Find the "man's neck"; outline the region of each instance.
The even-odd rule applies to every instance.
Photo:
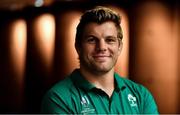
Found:
[[[102,74],[95,74],[90,72],[83,69],[80,69],[81,73],[85,78],[87,80],[91,83],[95,85],[96,87],[102,90],[103,90],[110,98],[114,90],[115,85],[114,84],[114,71],[113,69],[106,73]]]

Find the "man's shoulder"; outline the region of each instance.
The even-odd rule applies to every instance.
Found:
[[[61,95],[62,96],[66,94],[67,96],[69,94],[73,84],[69,76],[68,77],[60,81],[59,81],[52,86],[47,92],[47,95],[59,95],[60,96]]]
[[[122,86],[124,87],[122,91],[123,96],[127,97],[128,101],[132,103],[131,104],[134,104],[134,102],[138,102],[140,103],[136,103],[139,104],[139,108],[142,114],[143,113],[158,113],[157,106],[154,100],[154,98],[150,91],[146,87],[141,84],[137,82],[135,82],[127,78],[124,78],[119,76],[118,79],[119,83],[123,84]],[[132,102],[132,101],[134,97],[134,101]]]
[[[132,91],[144,93],[142,92],[149,92],[146,87],[141,84],[131,80],[131,79],[126,78],[119,76],[119,80],[117,81],[122,82],[120,83],[124,85],[123,86]]]
[[[72,81],[68,75],[66,78],[56,83],[52,86],[50,90],[57,91],[64,91],[62,90],[67,91],[72,87],[73,84]]]
[[[128,86],[133,88],[137,88],[144,87],[142,85],[136,82],[131,80],[132,79],[126,78],[122,78],[123,82]]]
[[[71,100],[73,96],[73,93],[71,93],[75,90],[75,86],[74,86],[72,81],[70,77],[71,76],[67,76],[66,78],[54,84],[46,93],[43,97],[42,102],[42,111],[49,112],[57,111],[61,110],[62,109],[58,107],[62,107],[62,108],[67,109],[66,106],[67,105],[71,107],[72,105],[72,100]],[[70,110],[65,110],[68,111]]]
[[[79,72],[78,68],[77,70],[76,68],[75,70],[65,77],[66,78],[56,83],[47,91],[46,96],[50,97],[54,97],[66,99],[68,97],[77,96],[79,91],[78,88],[78,84],[74,81],[78,80],[78,77],[80,77]]]
[[[74,70],[73,72],[68,75],[62,80],[56,83],[48,90],[47,95],[52,96],[56,96],[54,95],[66,98],[67,97],[72,95],[72,93],[74,94],[78,93],[77,92],[76,86],[72,78],[77,76],[77,70]]]

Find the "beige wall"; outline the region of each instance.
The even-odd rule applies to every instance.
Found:
[[[132,19],[133,27],[132,32],[134,33],[131,37],[133,40],[132,45],[133,43],[133,56],[131,59],[133,66],[131,69],[132,71],[132,79],[145,85],[152,93],[155,97],[160,113],[178,113],[179,111],[179,87],[180,87],[179,80],[179,64],[180,57],[179,59],[180,49],[179,44],[180,40],[179,33],[179,18],[177,15],[176,9],[168,9],[167,5],[159,2],[147,2],[137,5],[135,8],[133,20]]]

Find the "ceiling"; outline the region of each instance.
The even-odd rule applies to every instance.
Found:
[[[0,0],[0,10],[19,10],[25,7],[30,6],[38,7],[42,6],[46,6],[50,5],[55,2],[82,2],[89,1],[87,0]],[[38,3],[42,2],[44,3],[39,6],[36,6],[36,3],[40,2]],[[93,0],[95,1],[97,0]],[[92,0],[89,0],[90,1]]]
[[[53,0],[0,0],[0,9],[3,10],[1,9],[8,10],[16,10],[21,9],[28,6],[35,6],[35,3],[37,3],[37,1],[39,2],[43,2],[43,7],[45,5],[49,5],[53,2],[56,0]]]
[[[46,6],[50,5],[55,2],[73,2],[71,1],[75,2],[79,2],[92,1],[97,1],[95,0],[0,0],[0,10],[19,10],[25,7],[31,6],[38,7],[42,6]],[[123,1],[125,2],[129,1],[130,2],[139,1],[137,0],[121,0],[123,3]],[[173,3],[177,5],[176,2],[176,0],[170,0],[171,2],[169,3]],[[38,6],[34,5],[37,3],[40,2],[38,3],[42,2],[44,3]],[[99,0],[102,1],[104,0]],[[160,1],[162,0],[158,0]]]

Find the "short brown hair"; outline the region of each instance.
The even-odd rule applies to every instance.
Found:
[[[76,37],[75,42],[76,47],[80,47],[81,46],[81,42],[83,31],[85,27],[88,23],[93,22],[100,24],[107,21],[111,21],[115,23],[116,26],[119,31],[118,32],[118,36],[117,36],[120,41],[123,38],[122,29],[120,25],[121,21],[121,19],[119,15],[114,11],[106,7],[98,6],[93,9],[89,10],[87,10],[81,17],[80,22],[77,27]]]

